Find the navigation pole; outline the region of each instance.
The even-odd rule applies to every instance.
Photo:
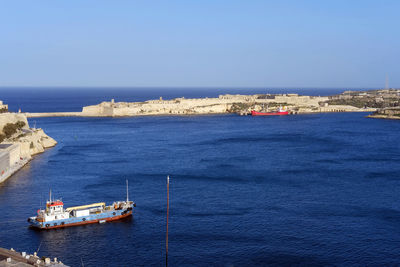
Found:
[[[169,174],[167,177],[167,219],[166,224],[167,222],[166,231],[166,267],[168,266],[168,225],[169,209]]]

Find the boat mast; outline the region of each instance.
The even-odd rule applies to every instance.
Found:
[[[128,179],[126,179],[126,193],[127,195],[126,202],[129,202],[129,198],[128,187]]]
[[[49,201],[52,202],[51,197],[51,190],[50,188],[49,195]]]

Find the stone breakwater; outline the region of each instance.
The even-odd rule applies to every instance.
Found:
[[[182,97],[169,100],[159,99],[140,102],[116,102],[113,100],[95,105],[87,106],[83,107],[82,112],[65,112],[43,113],[26,113],[26,117],[54,117],[71,116],[94,117],[110,117],[133,116],[160,115],[185,115],[208,114],[217,114],[236,113],[244,115],[248,114],[253,110],[260,111],[268,108],[273,110],[280,106],[285,106],[293,114],[327,112],[360,112],[375,111],[375,108],[360,108],[348,105],[328,105],[329,97],[311,96],[304,96],[296,94],[268,94],[246,95],[228,95],[221,95],[217,98],[197,98],[187,99]]]
[[[41,129],[36,129],[30,128],[26,117],[24,114],[14,113],[2,113],[0,116],[0,134],[7,136],[0,144],[0,183],[5,181],[13,174],[25,165],[30,159],[31,161],[33,155],[43,152],[47,148],[55,146],[57,143],[54,139],[50,137]],[[21,128],[16,129],[14,133],[5,133],[5,125],[11,125],[22,122],[24,126]]]
[[[82,116],[82,112],[48,112],[44,113],[24,113],[25,116],[29,118],[44,117],[71,117]]]

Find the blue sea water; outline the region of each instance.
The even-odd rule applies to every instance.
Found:
[[[58,145],[39,155],[0,187],[0,246],[30,252],[39,250],[39,254],[58,258],[72,266],[116,266],[160,266],[165,262],[166,198],[166,176],[171,175],[169,235],[169,265],[174,266],[322,266],[330,265],[349,266],[375,266],[400,265],[400,154],[399,149],[400,121],[367,119],[364,113],[332,113],[276,117],[258,117],[227,115],[197,116],[165,116],[122,118],[35,118],[36,124],[58,141]],[[28,229],[26,219],[34,214],[46,198],[50,187],[53,194],[62,198],[66,206],[70,206],[103,201],[109,202],[125,198],[125,179],[129,179],[131,198],[138,204],[133,217],[117,222],[46,231]],[[215,92],[201,91],[106,91],[100,97],[95,89],[55,93],[49,98],[37,98],[19,91],[4,91],[0,98],[14,107],[21,105],[24,110],[35,111],[59,110],[75,111],[84,104],[93,104],[113,97],[119,100],[146,99],[163,95],[212,96]]]

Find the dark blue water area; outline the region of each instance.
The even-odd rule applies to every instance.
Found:
[[[169,264],[173,266],[373,266],[398,265],[400,261],[400,154],[399,149],[400,121],[367,119],[364,113],[333,113],[276,117],[259,117],[228,115],[198,116],[166,116],[119,118],[36,118],[36,124],[59,142],[56,146],[37,156],[20,171],[0,186],[0,247],[13,248],[31,253],[39,249],[39,254],[57,258],[72,266],[109,266],[162,266],[165,261],[166,201],[166,176],[170,175]],[[46,198],[50,187],[55,196],[62,197],[66,207],[104,201],[108,203],[125,198],[125,179],[129,179],[130,196],[137,204],[133,217],[116,222],[44,231],[28,229],[26,219],[34,214]]]
[[[342,93],[344,89],[327,89],[305,88],[302,89],[294,88],[285,89],[281,88],[255,88],[251,89],[229,88],[192,88],[188,89],[182,88],[87,88],[10,88],[0,87],[0,100],[9,105],[9,110],[16,112],[20,109],[24,112],[58,112],[62,111],[66,112],[77,111],[81,111],[83,106],[92,105],[113,99],[118,102],[121,101],[130,102],[143,101],[160,98],[169,99],[180,97],[192,98],[207,97],[217,97],[222,94],[262,94],[269,93],[273,94],[284,93],[296,93],[306,95],[323,96]]]

